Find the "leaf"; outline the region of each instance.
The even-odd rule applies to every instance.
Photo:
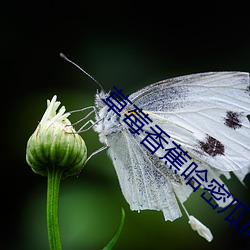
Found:
[[[119,237],[123,227],[125,219],[125,212],[123,208],[122,209],[122,215],[121,219],[120,224],[115,234],[108,244],[102,249],[104,250],[111,250],[117,241]]]

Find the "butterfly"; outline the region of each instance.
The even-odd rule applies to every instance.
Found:
[[[187,75],[160,81],[145,87],[130,95],[129,100],[143,111],[156,124],[165,132],[163,138],[167,139],[167,134],[176,145],[181,145],[183,152],[189,152],[189,156],[198,164],[200,168],[207,171],[209,178],[222,181],[218,177],[223,174],[229,179],[232,171],[241,182],[250,170],[250,123],[247,116],[250,112],[250,95],[249,74],[242,72],[210,72]],[[99,135],[100,142],[106,146],[116,171],[123,194],[130,206],[131,210],[161,210],[166,220],[173,221],[181,216],[178,200],[183,204],[194,190],[185,184],[183,176],[175,172],[169,163],[160,160],[166,151],[161,148],[152,155],[141,143],[147,132],[149,135],[150,127],[146,127],[144,133],[132,134],[123,118],[135,107],[130,104],[123,109],[120,117],[103,102],[110,95],[102,90],[95,96],[96,122],[93,128]],[[228,202],[216,201],[219,205],[224,207],[230,203],[230,198]],[[189,166],[184,163],[183,168]]]
[[[76,64],[67,58],[64,54],[60,54],[62,58],[74,65],[98,84],[101,89],[95,96],[95,106],[84,108],[80,110],[93,109],[90,113],[79,121],[85,120],[94,112],[96,121],[89,120],[77,132],[82,132],[89,129],[82,129],[91,122],[93,128],[99,135],[99,141],[105,145],[90,155],[85,163],[94,155],[106,148],[116,170],[123,195],[130,206],[131,210],[159,210],[163,212],[165,220],[173,221],[182,216],[179,203],[188,217],[191,228],[208,241],[212,241],[213,237],[209,229],[193,216],[189,214],[183,203],[188,199],[191,193],[196,191],[200,187],[209,192],[212,196],[209,200],[203,196],[205,192],[200,196],[214,209],[218,207],[230,207],[235,201],[220,177],[222,175],[229,179],[232,172],[243,184],[244,177],[250,172],[250,91],[249,74],[242,72],[215,72],[201,73],[172,78],[149,85],[128,96],[121,94],[122,90],[114,89],[128,101],[127,105],[118,107],[119,113],[106,101],[111,97],[111,93],[106,93],[100,83]],[[148,137],[155,142],[157,138],[161,140],[154,149],[145,146],[145,142]],[[135,130],[135,126],[138,117],[142,118],[145,123],[142,128]],[[173,147],[162,148],[162,141],[168,144],[170,138]],[[134,115],[132,124],[127,123],[129,115]],[[191,175],[195,170],[198,180]],[[120,97],[116,95],[115,101],[119,102]],[[192,160],[191,164],[184,156]],[[215,201],[217,205],[212,204],[211,200]],[[152,141],[146,141],[152,146]],[[161,131],[156,132],[155,127]]]

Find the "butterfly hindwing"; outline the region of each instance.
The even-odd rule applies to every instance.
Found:
[[[163,211],[165,219],[172,221],[181,216],[181,213],[174,192],[177,188],[179,195],[179,199],[186,200],[192,192],[192,189],[183,184],[182,179],[166,166],[156,157],[152,155],[144,148],[140,144],[139,138],[135,136],[132,136],[130,132],[124,130],[122,133],[111,134],[109,138],[110,147],[108,151],[116,170],[123,194],[130,206],[132,210],[136,210],[138,211],[147,209]]]

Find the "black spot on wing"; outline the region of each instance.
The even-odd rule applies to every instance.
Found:
[[[233,129],[237,129],[241,127],[242,125],[241,126],[241,121],[242,113],[230,111],[227,111],[226,117],[224,119],[224,124],[228,127]]]
[[[219,141],[212,137],[208,135],[207,136],[205,140],[206,141],[200,141],[199,144],[200,148],[205,152],[211,156],[214,157],[217,155],[224,155],[224,145]]]

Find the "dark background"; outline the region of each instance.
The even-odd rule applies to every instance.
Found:
[[[146,85],[170,77],[199,72],[227,70],[249,71],[250,66],[249,19],[248,7],[236,2],[220,5],[215,1],[190,4],[164,2],[106,1],[77,2],[73,1],[64,2],[56,1],[27,2],[19,1],[1,5],[1,65],[2,149],[2,218],[1,243],[4,249],[48,249],[45,208],[46,202],[46,178],[34,174],[25,161],[26,142],[35,129],[46,107],[46,100],[56,94],[68,111],[92,105],[97,86],[92,80],[59,57],[59,52],[64,52],[100,82],[107,91],[114,86],[123,89],[129,94]],[[89,161],[79,178],[71,177],[62,181],[60,196],[60,225],[63,249],[77,250],[84,249],[101,249],[111,238],[119,223],[122,206],[126,212],[125,225],[120,238],[114,249],[225,249],[233,246],[248,249],[250,237],[242,234],[238,235],[236,230],[217,213],[197,195],[193,195],[186,203],[187,210],[207,225],[213,233],[214,239],[210,244],[190,229],[185,215],[174,222],[165,222],[161,212],[153,211],[132,212],[122,196],[114,169],[104,151]],[[249,191],[234,178],[231,182],[226,182],[233,193],[245,204],[249,204]],[[82,135],[87,145],[89,154],[101,146],[94,132],[90,131]],[[82,114],[72,116],[71,121],[76,121]],[[246,180],[246,186],[250,185],[249,175]]]

